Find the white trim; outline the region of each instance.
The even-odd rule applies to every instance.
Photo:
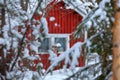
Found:
[[[49,37],[53,39],[55,37],[64,38],[66,38],[66,50],[70,48],[70,34],[47,34],[49,35],[45,37],[48,37],[49,39]],[[54,44],[54,43],[55,42],[51,43]],[[53,40],[53,41],[54,41],[55,40]],[[61,52],[60,51],[60,53],[61,53]]]
[[[53,45],[55,41],[54,42],[55,38],[66,38],[66,49],[67,51],[70,47],[70,34],[49,34],[44,38],[50,38],[50,45]],[[47,53],[45,52],[39,52],[42,53]],[[58,52],[61,53],[63,52]]]
[[[69,37],[71,35],[69,34],[48,34],[46,37],[46,38],[49,37],[47,38],[52,37]]]

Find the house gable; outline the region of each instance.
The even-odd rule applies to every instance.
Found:
[[[65,3],[62,1],[58,3],[52,6],[52,7],[48,13],[47,15],[47,19],[49,28],[49,33],[51,34],[55,33],[53,34],[71,34],[74,30],[75,32],[75,30],[77,26],[82,20],[82,16],[80,15],[76,12],[74,10],[68,9],[65,8]]]

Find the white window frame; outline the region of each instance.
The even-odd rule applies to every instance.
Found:
[[[66,40],[66,41],[65,45],[66,43],[65,50],[68,50],[70,47],[70,36],[69,38],[70,34],[49,34],[44,38],[49,38],[50,40],[49,39],[50,45],[49,44],[50,49],[52,49],[52,45],[56,44],[55,43],[55,38],[65,38]],[[39,52],[45,54],[47,52]],[[59,51],[58,53],[64,53],[60,51]]]

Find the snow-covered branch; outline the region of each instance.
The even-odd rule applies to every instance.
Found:
[[[77,60],[80,56],[82,52],[82,46],[84,45],[89,41],[93,39],[104,32],[105,31],[102,31],[98,33],[90,37],[90,38],[83,42],[78,42],[73,45],[69,50],[67,50],[59,56],[54,59],[53,59],[52,63],[46,72],[47,73],[55,68],[55,66],[56,66],[62,62],[60,61],[63,61],[64,59],[65,63],[64,68],[66,68],[68,64],[69,66],[70,64],[70,69],[74,69],[76,65],[77,67],[78,63],[78,60]]]

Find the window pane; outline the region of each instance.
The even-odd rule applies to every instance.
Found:
[[[45,38],[41,43],[40,50],[40,52],[47,52],[49,49],[49,38]]]
[[[65,51],[66,49],[66,39],[64,38],[55,38],[55,44],[60,44],[62,46],[59,47],[59,51]]]

